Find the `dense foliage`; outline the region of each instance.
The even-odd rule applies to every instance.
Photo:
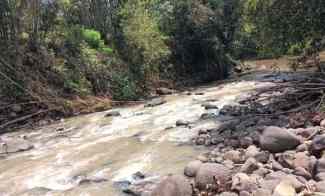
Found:
[[[134,100],[146,95],[163,80],[174,81],[188,79],[208,81],[226,78],[237,59],[259,57],[269,57],[287,54],[299,54],[309,47],[321,47],[321,41],[325,32],[325,2],[321,0],[212,0],[93,0],[3,0],[0,3],[0,99],[9,102],[32,100],[53,102],[60,98],[71,98],[76,96],[95,95],[109,96],[117,100]]]

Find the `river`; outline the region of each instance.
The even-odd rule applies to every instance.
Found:
[[[105,117],[108,111],[75,117],[66,119],[61,122],[39,128],[35,130],[22,130],[0,136],[4,140],[8,139],[28,142],[33,145],[33,149],[22,152],[7,155],[3,154],[0,158],[0,196],[30,195],[99,196],[123,195],[115,183],[127,180],[135,173],[139,171],[143,173],[158,176],[173,173],[182,173],[187,162],[194,159],[201,153],[205,151],[204,147],[197,147],[191,144],[191,138],[196,135],[197,131],[201,128],[213,127],[217,124],[218,120],[200,120],[200,116],[207,112],[201,105],[208,102],[217,105],[220,109],[223,105],[234,103],[237,98],[253,91],[257,88],[269,85],[268,83],[249,80],[243,80],[221,84],[214,84],[196,88],[190,93],[178,93],[164,97],[167,103],[154,107],[146,107],[139,105],[129,107],[113,108],[122,115],[113,117]],[[192,122],[189,127],[175,127],[175,122],[180,119]],[[209,113],[218,114],[218,110],[213,110]]]

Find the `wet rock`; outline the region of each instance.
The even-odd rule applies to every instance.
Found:
[[[206,135],[210,132],[208,130],[204,129],[200,129],[198,133],[200,135]]]
[[[267,150],[274,153],[283,152],[283,151],[295,149],[297,146],[301,144],[301,142],[299,138],[295,135],[289,132],[288,130],[277,127],[268,127],[266,128],[265,128],[260,136],[260,137],[259,141],[262,149]]]
[[[197,160],[198,161],[193,161],[189,163],[188,164],[185,168],[184,170],[184,174],[189,177],[195,177],[197,172],[201,166],[202,164],[202,162]]]
[[[132,175],[132,178],[136,181],[140,180],[145,179],[146,175],[139,171],[135,173]]]
[[[210,103],[204,103],[206,104],[202,104],[202,108],[203,107],[207,110],[218,109],[218,106]]]
[[[203,113],[200,118],[202,120],[213,119],[217,117],[218,116],[214,113]]]
[[[150,195],[151,196],[192,196],[192,188],[190,183],[185,177],[177,175],[171,175],[173,176],[168,176],[166,179],[162,180],[152,192]]]
[[[153,107],[161,105],[166,103],[167,102],[163,99],[161,98],[158,98],[154,99],[150,101],[146,104],[145,103],[145,107]]]
[[[111,111],[107,113],[106,113],[105,117],[114,117],[121,116],[120,112],[118,111]]]
[[[240,169],[241,172],[249,174],[253,173],[253,172],[259,168],[259,166],[257,162],[254,158],[250,158],[246,160],[246,161]]]
[[[204,145],[206,141],[206,139],[202,137],[199,137],[195,139],[195,144],[198,145]]]
[[[235,150],[231,150],[231,151],[226,152],[223,157],[225,160],[229,160],[236,164],[241,163],[242,161],[242,159],[241,152]]]
[[[176,126],[187,126],[191,123],[189,121],[183,120],[177,120],[176,122]]]
[[[232,185],[231,189],[239,192],[244,191],[248,192],[252,192],[252,191],[257,189],[258,187],[257,183],[254,179],[250,177],[246,174],[242,173],[239,173],[232,177]]]
[[[227,182],[231,175],[230,174],[230,170],[226,167],[220,164],[214,163],[206,163],[201,165],[200,169],[199,169],[195,178],[195,182],[197,187],[202,190],[203,189],[209,184],[214,184],[216,178],[221,184],[225,184]]]
[[[138,196],[150,195],[151,192],[156,188],[158,184],[161,180],[159,177],[148,177],[150,178],[145,178],[145,179],[134,182],[126,187],[123,191],[123,192],[131,195]]]
[[[106,178],[94,177],[89,177],[89,178],[85,176],[80,176],[76,177],[79,179],[76,180],[79,185],[82,185],[94,183],[100,183],[108,181]]]
[[[57,132],[64,132],[65,131],[65,127],[59,127],[54,130]]]
[[[272,196],[295,196],[296,194],[296,192],[294,188],[291,184],[291,183],[286,181],[282,181],[279,185],[277,185]]]
[[[156,89],[156,93],[159,95],[170,95],[174,93],[175,91],[171,89],[167,88],[162,88],[164,87]]]

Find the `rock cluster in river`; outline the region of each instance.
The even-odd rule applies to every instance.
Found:
[[[268,196],[325,195],[319,193],[325,193],[325,128],[325,120],[316,118],[319,117],[316,113],[309,123],[302,123],[298,126],[292,126],[292,118],[280,115],[273,118],[261,116],[253,116],[245,118],[230,118],[220,125],[212,129],[204,130],[200,130],[197,137],[192,140],[197,145],[204,145],[211,149],[209,152],[201,155],[195,160],[189,163],[185,168],[183,177],[177,176],[170,176],[161,181],[154,189],[154,196],[190,196],[194,195],[201,196]],[[223,114],[234,116],[242,116],[252,111],[243,107],[233,107],[227,106],[221,110]],[[254,110],[262,113],[264,108],[258,110]]]

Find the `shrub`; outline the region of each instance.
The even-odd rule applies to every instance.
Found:
[[[101,40],[101,36],[99,32],[91,29],[83,29],[82,32],[83,39],[92,47],[96,49],[97,49],[101,46],[101,42],[104,42]]]
[[[127,100],[135,100],[139,98],[139,96],[137,92],[137,86],[135,82],[131,79],[129,74],[125,73],[114,73],[112,76],[112,91],[113,99],[118,100],[122,100],[120,101]]]
[[[291,46],[290,47],[287,53],[290,55],[298,55],[302,53],[303,51],[303,45],[301,44],[295,44]]]

